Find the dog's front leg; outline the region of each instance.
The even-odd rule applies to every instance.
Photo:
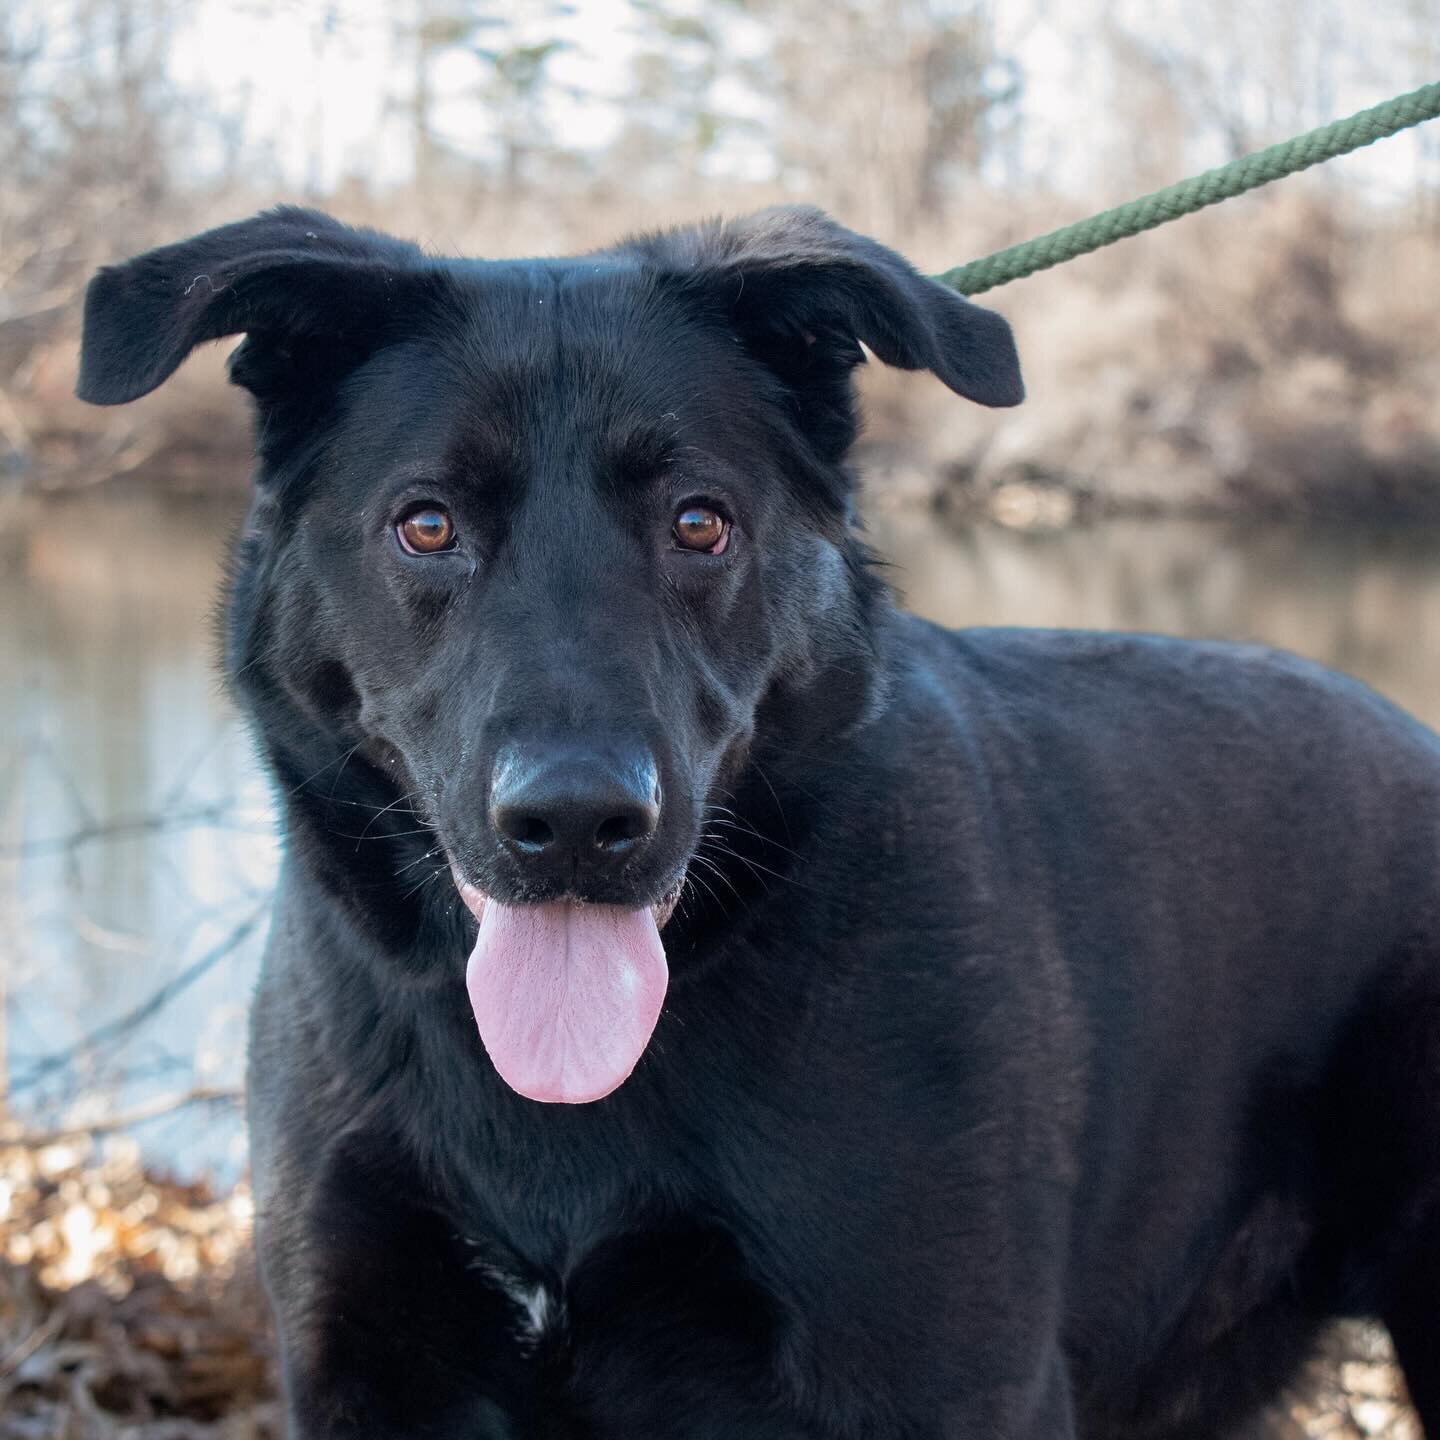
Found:
[[[410,1198],[425,1193],[419,1182],[382,1160],[394,1147],[362,1147],[353,1139],[303,1168],[281,1162],[281,1175],[298,1178],[292,1186],[273,1174],[264,1186],[256,1234],[262,1272],[277,1320],[291,1440],[515,1440],[527,1358],[513,1300],[497,1287],[473,1248],[436,1209]]]
[[[993,1422],[985,1429],[976,1429],[972,1418],[953,1427],[950,1433],[954,1440],[983,1433],[995,1436],[1013,1436],[1017,1440],[1074,1440],[1077,1434],[1069,1364],[1059,1350],[1058,1340],[1052,1353],[1035,1368],[1034,1384],[1007,1398]]]
[[[749,1263],[782,1313],[775,1375],[795,1410],[816,1424],[818,1432],[858,1440],[880,1435],[942,1440],[1073,1440],[1077,1436],[1070,1361],[1063,1344],[1063,1250],[1054,1237],[1064,1235],[1064,1195],[1051,1185],[1006,1187],[1006,1204],[992,1203],[986,1191],[967,1214],[954,1199],[937,1196],[925,1211],[965,1241],[957,1245],[942,1231],[911,1231],[906,1244],[883,1244],[902,1229],[892,1216],[870,1213],[850,1233],[876,1240],[870,1249],[833,1243],[840,1231],[829,1198],[840,1192],[836,1186],[815,1185],[808,1213],[799,1190],[785,1197],[784,1225],[773,1232],[792,1241],[786,1250],[778,1242],[751,1249]],[[825,1237],[813,1247],[798,1242],[809,1237]]]
[[[926,1430],[938,1440],[972,1440],[983,1435],[988,1440],[1076,1440],[1078,1433],[1068,1362],[1058,1352],[1058,1344],[1030,1367],[1028,1378],[1014,1377],[1014,1363],[1003,1366],[1013,1376],[991,1386],[979,1385],[964,1400],[946,1405],[943,1420],[934,1430]]]

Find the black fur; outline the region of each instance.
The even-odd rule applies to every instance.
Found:
[[[856,430],[850,376],[861,347],[991,405],[1022,395],[1008,327],[813,210],[640,238],[580,259],[497,263],[444,260],[310,212],[281,209],[101,272],[88,295],[80,394],[117,404],[158,385],[199,341],[245,331],[231,373],[256,396],[260,468],[230,580],[226,665],[275,774],[289,845],[254,1021],[250,1106],[262,1266],[278,1321],[296,1440],[630,1440],[1061,1440],[1072,1435],[1180,1440],[1234,1433],[1292,1377],[1328,1316],[1374,1314],[1389,1322],[1429,1435],[1440,1438],[1440,740],[1356,682],[1269,650],[1134,636],[942,630],[900,613],[867,564],[841,459]],[[658,830],[620,864],[575,879],[585,898],[641,906],[684,892],[663,933],[674,982],[650,1050],[620,1090],[589,1106],[534,1105],[504,1087],[481,1049],[462,980],[474,929],[448,868],[512,904],[557,894],[488,823],[493,757],[519,742],[534,748],[628,746],[655,759],[664,796]],[[458,549],[424,558],[403,554],[393,524],[414,499],[447,505],[460,528]],[[668,541],[676,505],[698,495],[734,520],[724,555],[685,554]]]

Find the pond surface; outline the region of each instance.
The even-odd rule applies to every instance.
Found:
[[[277,857],[267,787],[219,683],[212,659],[212,606],[233,509],[104,493],[0,512],[0,1054],[14,1110],[47,1124],[156,1107],[195,1087],[234,1087],[241,1075],[247,1010]],[[1185,521],[1118,521],[1041,536],[984,526],[956,533],[919,514],[877,514],[871,538],[897,565],[891,576],[914,609],[949,624],[1018,624],[1133,629],[1270,641],[1359,676],[1437,727],[1440,720],[1440,534],[1225,525]],[[220,1102],[166,1113],[134,1130],[153,1159],[183,1172],[234,1175],[244,1159],[238,1111]]]

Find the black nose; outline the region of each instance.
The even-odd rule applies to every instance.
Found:
[[[531,867],[568,873],[601,868],[634,854],[655,833],[660,817],[660,793],[655,763],[647,753],[573,748],[534,750],[510,745],[498,757],[492,782],[490,816],[495,830],[509,849]]]

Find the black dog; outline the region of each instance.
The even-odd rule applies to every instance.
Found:
[[[862,349],[993,406],[1022,396],[1009,327],[815,212],[788,209],[641,239],[577,259],[498,263],[446,260],[307,211],[278,210],[100,272],[88,294],[80,395],[119,404],[158,386],[200,341],[245,332],[230,372],[256,399],[260,468],[229,584],[226,665],[276,776],[289,846],[252,1034],[251,1113],[262,1266],[278,1319],[293,1433],[299,1439],[995,1440],[999,1437],[1209,1437],[1238,1431],[1294,1376],[1328,1316],[1380,1315],[1391,1329],[1428,1434],[1440,1438],[1440,740],[1357,683],[1272,651],[1133,636],[942,630],[898,612],[857,537],[844,455],[856,431],[850,376]]]

